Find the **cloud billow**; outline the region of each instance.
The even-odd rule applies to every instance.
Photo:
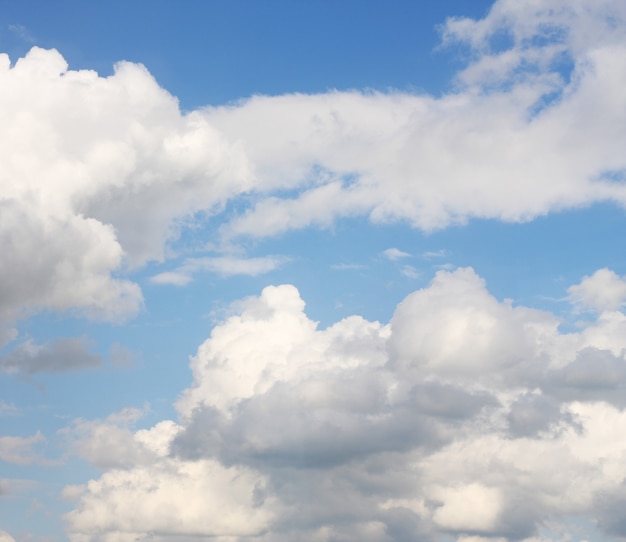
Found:
[[[626,206],[626,9],[623,2],[604,0],[522,2],[499,0],[482,20],[450,19],[441,28],[444,43],[464,47],[470,61],[457,75],[455,90],[441,96],[402,92],[329,91],[325,93],[254,96],[229,105],[184,112],[143,66],[123,61],[108,78],[89,70],[71,71],[59,52],[36,47],[14,64],[0,54],[0,248],[0,346],[16,339],[15,322],[41,311],[71,311],[93,319],[122,322],[143,310],[143,293],[131,274],[149,262],[164,263],[184,228],[212,225],[202,230],[201,255],[184,255],[179,266],[156,270],[151,282],[186,286],[199,273],[258,276],[289,262],[290,255],[247,257],[244,242],[309,227],[328,228],[341,218],[366,217],[373,223],[401,222],[426,232],[481,218],[515,223],[604,201]],[[574,332],[563,332],[556,314],[495,299],[484,280],[470,267],[438,272],[429,284],[400,301],[390,323],[372,322],[356,314],[322,329],[307,316],[303,299],[294,285],[269,286],[236,305],[231,316],[216,325],[191,360],[192,383],[176,401],[177,420],[163,420],[148,429],[133,430],[128,412],[99,421],[77,420],[63,432],[70,452],[100,467],[102,475],[83,486],[69,486],[63,494],[77,502],[65,518],[70,541],[199,540],[274,542],[362,540],[366,542],[436,541],[447,535],[463,542],[522,540],[537,542],[541,525],[571,517],[594,521],[609,534],[623,536],[626,528],[619,514],[625,495],[626,417],[623,394],[626,381],[626,280],[610,269],[600,269],[566,291],[574,313],[590,316]],[[33,375],[101,365],[86,339],[69,338],[45,344],[23,343],[0,358],[1,371]],[[45,462],[34,450],[44,436],[1,437],[3,460],[23,465]],[[392,247],[381,254],[396,263],[412,259],[410,253]],[[416,279],[420,271],[406,264],[401,272]],[[493,45],[504,34],[506,47]]]
[[[181,112],[175,97],[163,90],[143,66],[122,61],[108,78],[89,70],[71,71],[59,52],[35,47],[12,66],[7,55],[0,55],[0,107],[5,114],[0,142],[0,240],[5,256],[1,262],[0,316],[7,324],[41,310],[79,310],[95,319],[122,320],[140,311],[143,299],[139,286],[123,276],[125,271],[168,257],[168,245],[202,216],[216,216],[217,231],[206,232],[207,241],[222,254],[245,237],[265,237],[310,226],[328,227],[342,217],[366,216],[375,223],[401,221],[426,232],[479,217],[521,222],[556,211],[607,201],[625,205],[626,189],[620,179],[626,166],[622,151],[626,140],[623,102],[626,13],[619,2],[577,2],[567,6],[556,0],[520,7],[514,2],[499,0],[482,20],[450,19],[442,26],[443,42],[467,48],[469,63],[458,75],[456,90],[440,97],[399,92],[331,92],[313,95],[255,96],[232,105]],[[245,260],[219,255],[187,260],[181,269],[156,273],[155,281],[184,285],[191,281],[191,271],[256,274],[274,269],[286,258]],[[506,49],[494,48],[492,37],[504,32],[510,39]],[[562,58],[570,59],[571,73],[563,74]],[[233,201],[242,212],[222,214]],[[585,289],[573,294],[586,299],[593,293]],[[400,257],[401,251],[387,253],[387,257]]]
[[[532,538],[543,521],[575,516],[586,518],[612,514],[600,496],[619,491],[626,474],[621,459],[626,447],[620,427],[626,427],[626,418],[611,394],[625,383],[624,338],[600,317],[576,333],[561,333],[555,315],[496,300],[471,268],[438,272],[430,285],[406,297],[387,326],[352,316],[322,330],[306,316],[302,299],[294,286],[267,287],[260,295],[237,304],[238,312],[216,326],[190,363],[195,380],[178,401],[179,420],[134,433],[125,431],[124,457],[136,459],[111,467],[79,496],[75,510],[66,516],[71,540],[80,541],[99,532],[121,537],[156,531],[167,541],[193,532],[270,541],[359,536],[368,541],[402,541],[408,525],[426,540],[445,534],[513,539]],[[80,450],[97,449],[89,444],[98,436],[100,449],[107,433],[95,423],[78,438]],[[154,518],[150,512],[165,502],[187,518],[184,522]],[[179,498],[150,488],[167,486],[178,475],[189,490]],[[235,503],[230,520],[205,503],[219,497]],[[127,515],[112,512],[137,498],[146,501],[146,511]],[[596,384],[584,385],[584,377],[599,365],[607,368]],[[237,514],[253,514],[259,523],[240,523]],[[196,480],[190,487],[183,473],[192,473]],[[94,523],[94,510],[109,510]],[[108,429],[111,438],[119,439],[118,430]],[[436,341],[419,339],[436,333]]]

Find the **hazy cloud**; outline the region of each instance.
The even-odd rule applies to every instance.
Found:
[[[195,274],[205,272],[215,273],[222,276],[243,275],[255,276],[273,271],[287,262],[289,258],[282,256],[269,256],[253,258],[246,258],[231,256],[192,258],[187,259],[182,266],[173,271],[160,273],[151,278],[151,282],[158,284],[169,284],[179,286],[183,286],[191,282]]]
[[[21,410],[12,403],[8,403],[4,401],[0,400],[0,416],[9,416],[18,414]]]
[[[45,463],[45,460],[40,457],[34,450],[35,445],[46,441],[44,437],[39,431],[33,435],[29,437],[5,436],[0,436],[0,460],[19,465],[27,465],[37,463]]]
[[[102,364],[103,360],[100,356],[89,351],[91,345],[88,339],[84,337],[64,338],[42,345],[38,345],[31,341],[23,343],[4,356],[0,356],[0,370],[9,373],[17,373],[29,375],[40,373],[55,373],[96,368]]]

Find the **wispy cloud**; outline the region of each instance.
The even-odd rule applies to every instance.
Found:
[[[421,273],[413,266],[409,265],[404,265],[401,269],[401,273],[405,276],[412,279],[416,279],[420,277]]]
[[[78,370],[90,369],[100,366],[103,362],[102,356],[90,352],[92,345],[86,337],[76,337],[74,338],[63,338],[41,345],[29,340],[19,345],[9,353],[0,357],[0,371],[12,374],[17,373],[28,375],[33,375],[39,373],[57,373]]]
[[[173,271],[160,273],[149,279],[156,284],[168,284],[178,286],[184,286],[190,283],[195,275],[199,273],[214,273],[226,277],[236,275],[244,275],[255,276],[267,273],[277,269],[291,260],[286,256],[271,256],[251,258],[244,258],[229,256],[220,257],[190,258]]]
[[[8,416],[17,415],[21,410],[13,404],[0,400],[0,416]]]
[[[12,24],[8,25],[9,32],[10,31],[21,40],[29,44],[35,44],[37,40],[33,37],[29,30],[23,25],[19,24]]]
[[[344,271],[355,270],[361,270],[366,268],[367,266],[363,264],[351,263],[342,263],[340,264],[333,264],[329,267],[334,270]]]
[[[444,249],[439,249],[441,250],[433,251],[428,251],[424,252],[421,254],[421,258],[428,260],[442,258],[448,255],[448,252]]]
[[[0,436],[0,460],[19,465],[42,464],[47,464],[46,460],[44,459],[33,450],[35,446],[46,441],[45,437],[39,432],[29,437],[5,436]]]

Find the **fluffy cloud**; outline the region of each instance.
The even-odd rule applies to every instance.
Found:
[[[150,259],[163,259],[165,241],[178,233],[183,219],[197,211],[211,212],[230,196],[248,188],[247,162],[235,146],[228,144],[197,114],[182,115],[174,98],[162,89],[141,65],[118,63],[114,75],[104,78],[91,71],[71,71],[59,53],[35,48],[11,67],[7,55],[0,55],[0,108],[3,112],[3,130],[0,140],[0,194],[2,198],[0,241],[3,250],[0,316],[9,320],[39,309],[65,310],[77,308],[96,318],[120,319],[136,313],[143,300],[138,285],[112,275],[127,264],[138,265]]]
[[[603,496],[623,493],[626,422],[621,397],[626,380],[626,334],[615,336],[612,321],[599,318],[576,333],[562,333],[555,315],[495,299],[471,268],[438,272],[429,286],[406,297],[387,326],[354,315],[322,330],[306,316],[302,299],[294,286],[266,287],[260,296],[237,303],[237,312],[215,327],[191,361],[194,382],[178,400],[179,422],[165,421],[135,433],[118,421],[78,423],[73,430],[75,450],[108,472],[84,488],[72,488],[78,506],[67,517],[70,540],[123,540],[153,535],[164,541],[194,535],[276,542],[287,540],[359,540],[393,542],[415,538],[433,540],[445,533],[467,539],[522,539],[535,536],[542,522],[570,517],[605,518],[599,525],[612,533],[622,529],[615,511]],[[230,515],[215,501],[217,494],[228,504]],[[129,502],[144,502],[137,513]],[[134,514],[114,512],[134,509]]]
[[[626,280],[620,277],[614,272],[606,268],[596,271],[591,277],[585,277],[579,284],[571,286],[568,291],[573,302],[580,306],[583,309],[590,309],[598,311],[611,310],[616,310],[620,308],[626,299]]]
[[[290,189],[291,198],[270,194],[222,229],[225,236],[263,236],[310,225],[328,225],[338,216],[366,214],[375,222],[402,221],[427,231],[478,217],[520,222],[557,210],[603,201],[626,202],[626,191],[621,180],[626,166],[621,150],[626,139],[623,95],[619,91],[625,81],[626,12],[618,2],[532,2],[524,4],[506,0],[496,3],[485,20],[449,20],[444,28],[444,40],[469,46],[471,63],[460,76],[457,91],[439,98],[398,93],[333,92],[321,95],[296,95],[253,98],[239,105],[206,110],[207,118],[226,135],[238,138],[256,168],[259,183],[269,191],[277,188]],[[491,46],[499,38],[510,35],[511,45],[503,50]],[[271,122],[273,138],[267,138],[263,127]]]
[[[626,167],[622,151],[626,140],[623,92],[626,76],[624,57],[626,15],[620,2],[596,1],[525,3],[500,0],[483,20],[451,19],[443,28],[444,42],[468,46],[471,58],[455,92],[441,97],[400,93],[331,92],[317,95],[258,96],[233,105],[181,113],[175,98],[162,89],[140,64],[118,63],[113,75],[101,78],[94,71],[71,71],[59,53],[35,48],[12,66],[7,55],[0,55],[0,103],[4,129],[0,138],[0,245],[5,256],[0,264],[0,319],[9,322],[38,310],[80,310],[94,318],[123,319],[142,308],[140,288],[119,272],[167,256],[167,244],[186,228],[224,211],[228,202],[239,197],[243,214],[224,214],[219,236],[226,245],[241,234],[261,237],[311,225],[328,226],[338,217],[368,215],[373,222],[402,221],[427,231],[481,216],[519,222],[553,211],[603,201],[626,202],[626,187],[619,181]],[[271,269],[280,262],[249,262],[243,267],[225,257],[190,260],[186,265],[226,273],[258,273]],[[158,274],[154,280],[182,285],[189,281],[189,273],[178,270]],[[493,48],[493,36],[508,35],[510,47]]]

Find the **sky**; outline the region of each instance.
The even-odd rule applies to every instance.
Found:
[[[618,0],[320,1],[105,2],[0,1],[0,542],[349,542],[610,542],[626,540],[626,245],[626,4]]]

